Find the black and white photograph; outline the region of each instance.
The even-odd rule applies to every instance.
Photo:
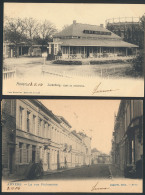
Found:
[[[144,51],[145,17],[145,4],[126,4],[70,3],[8,3],[4,2],[4,9],[3,32],[3,87],[2,91],[3,95],[9,95],[62,96],[87,96],[135,97],[144,97],[144,80],[143,69],[144,63],[143,59]]]
[[[135,99],[69,99],[2,99],[2,116],[1,120],[2,126],[2,192],[89,192],[93,193],[108,192],[120,192],[139,193],[143,192],[143,100]]]

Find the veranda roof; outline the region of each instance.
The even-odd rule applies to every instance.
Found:
[[[118,40],[101,39],[95,39],[97,40],[91,39],[61,39],[61,44],[62,42],[61,46],[89,46],[104,47],[124,47],[133,48],[137,48],[138,46],[121,40],[116,39]]]

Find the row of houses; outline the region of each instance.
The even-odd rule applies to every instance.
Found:
[[[33,99],[8,99],[2,101],[2,161],[3,175],[16,174],[24,174],[29,166],[29,163],[33,162],[36,163],[42,161],[43,166],[43,170],[46,171],[66,168],[69,167],[74,167],[91,164],[91,138],[80,132],[78,134],[74,129],[72,132],[72,127],[65,118],[61,116],[57,116],[51,111],[43,105],[40,101]]]
[[[108,57],[125,56],[136,55],[138,46],[134,44],[133,44],[123,41],[123,38],[122,38],[109,30],[105,28],[104,28],[102,24],[100,26],[96,25],[85,24],[77,23],[75,19],[72,24],[53,36],[53,40],[46,45],[45,48],[47,51],[48,55],[52,55],[51,60],[53,55],[54,58],[58,57],[57,56],[62,58],[60,59],[80,59],[89,58]],[[32,52],[28,51],[30,46],[25,43],[21,43],[16,47],[14,44],[10,43],[5,43],[4,41],[4,57],[12,57],[16,56],[16,54],[19,56],[25,55],[36,56],[41,56],[41,50],[42,50],[41,46],[37,45],[33,45],[33,50]]]
[[[124,174],[127,177],[136,177],[141,178],[143,174],[143,168],[142,170],[143,160],[143,101],[141,100],[121,100],[117,116],[115,116],[115,123],[113,135],[112,146],[112,163],[118,167]]]

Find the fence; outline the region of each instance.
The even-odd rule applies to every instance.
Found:
[[[16,69],[14,68],[4,67],[3,70],[3,79],[5,80],[14,78],[16,73]]]

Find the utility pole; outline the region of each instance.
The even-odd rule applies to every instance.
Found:
[[[89,130],[91,133],[91,140],[92,138],[92,131],[94,130],[90,129]]]

